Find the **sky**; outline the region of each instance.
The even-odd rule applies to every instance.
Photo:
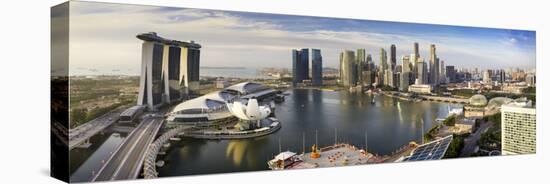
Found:
[[[141,41],[135,37],[138,33],[155,32],[162,37],[184,41],[193,40],[202,45],[201,54],[201,66],[238,66],[254,68],[271,67],[283,67],[290,68],[292,63],[291,50],[298,48],[320,48],[324,67],[338,68],[338,56],[341,51],[365,48],[377,65],[380,61],[380,47],[389,52],[390,44],[396,44],[397,50],[398,64],[402,55],[408,55],[413,52],[413,42],[420,43],[420,56],[429,62],[429,44],[435,44],[437,48],[437,56],[447,64],[461,67],[487,69],[505,69],[512,68],[534,69],[536,61],[535,31],[467,27],[365,20],[330,18],[227,11],[114,4],[72,1],[70,9],[70,67],[70,75],[88,74],[92,71],[99,74],[116,74],[139,75],[141,60]],[[58,19],[56,12],[52,12],[52,20]]]

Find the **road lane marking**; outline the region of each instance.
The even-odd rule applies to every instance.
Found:
[[[137,144],[137,142],[138,144],[145,133],[146,133],[149,128],[153,123],[152,122],[154,121],[150,121],[149,123],[139,135],[130,148],[130,149],[124,156],[122,161],[115,171],[112,177],[111,176],[111,180],[115,179],[120,171],[122,167],[128,158],[129,156],[132,152]]]

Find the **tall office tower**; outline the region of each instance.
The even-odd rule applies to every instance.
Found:
[[[184,96],[198,92],[199,86],[200,49],[201,45],[192,42],[185,42],[166,39],[158,36],[155,32],[138,34],[137,38],[144,41],[142,45],[142,61],[140,81],[140,86],[137,103],[139,105],[146,105],[150,110],[155,110],[166,103],[170,103],[181,100]]]
[[[439,60],[437,57],[436,52],[436,48],[435,44],[431,44],[430,47],[430,75],[429,75],[430,77],[429,82],[430,80],[430,84],[434,85],[434,86],[439,84],[439,69],[440,71],[439,64]]]
[[[533,87],[537,86],[536,85],[536,75],[533,73],[529,74],[528,73],[525,77],[525,82],[526,82],[528,86]]]
[[[443,83],[447,83],[446,77],[445,64],[444,60],[440,60],[439,63],[439,78],[440,84]]]
[[[417,60],[420,56],[419,51],[419,45],[416,41],[413,46],[413,52],[410,56],[409,59],[411,66],[411,73],[413,73],[415,77],[416,75],[415,71],[417,70],[417,65],[416,67]]]
[[[446,78],[448,79],[448,83],[455,83],[456,81],[456,71],[454,66],[450,65],[446,66]]]
[[[341,84],[346,87],[351,87],[355,86],[356,82],[354,79],[353,73],[356,73],[352,70],[354,69],[355,55],[354,51],[346,50],[340,53],[340,76]]]
[[[424,60],[425,59],[419,58],[417,64],[417,77],[415,81],[415,84],[427,84],[428,80],[427,82],[428,75],[427,71],[427,66]]]
[[[298,83],[300,83],[309,78],[309,49],[305,48],[300,49],[302,50],[293,49],[292,51],[293,65],[292,77],[293,75],[293,81],[292,83],[294,87]]]
[[[419,57],[413,53],[414,54],[410,54],[409,59],[410,69],[411,69],[410,71],[414,78],[416,78],[418,67],[416,64],[417,64]]]
[[[410,57],[408,56],[402,56],[402,68],[401,72],[409,72],[411,71],[410,62]]]
[[[397,63],[396,52],[396,47],[393,43],[390,48],[390,63],[391,61],[390,67],[393,72],[395,72],[395,68]]]
[[[387,53],[385,49],[383,48],[381,48],[380,51],[380,63],[378,73],[378,78],[377,85],[383,85],[385,84],[384,80],[385,72],[388,68],[387,57]]]
[[[397,74],[399,71],[399,73],[403,71],[402,69],[402,65],[396,65],[396,66],[395,70]]]
[[[370,86],[373,84],[375,77],[375,66],[373,62],[372,63],[372,58],[370,54],[367,54],[366,59],[365,70],[363,73],[363,85],[366,86]]]
[[[322,70],[322,61],[321,50],[319,49],[312,49],[312,84],[315,86],[322,86],[322,81],[323,77]]]
[[[491,76],[489,70],[487,70],[483,72],[483,80],[484,84],[490,84],[492,81]]]
[[[392,70],[388,68],[384,74],[385,74],[384,81],[386,86],[395,87],[396,85],[394,83],[394,78]]]
[[[501,106],[501,124],[502,122],[501,131],[502,131],[501,138],[502,145],[501,147],[503,155],[524,154],[532,154],[536,153],[536,111],[531,101],[524,98],[522,98]]]
[[[366,58],[366,62],[369,64],[374,64],[372,58],[371,54],[367,54]]]
[[[384,71],[388,69],[389,68],[388,66],[387,53],[385,49],[381,48],[380,51],[380,66],[382,71]]]
[[[502,69],[498,70],[497,71],[497,81],[499,81],[501,83],[505,82],[506,78],[506,75],[504,70]]]
[[[401,72],[400,72],[397,70],[394,72],[393,73],[393,80],[394,86],[392,87],[398,88],[400,87],[400,83],[401,79],[400,81]],[[396,68],[396,70],[399,66],[400,69],[400,65],[397,65]]]
[[[416,41],[414,44],[414,53],[412,54],[414,54],[418,57],[420,57],[419,50],[419,45]]]
[[[375,76],[374,73],[375,72],[370,71],[372,70],[368,70],[363,72],[363,85],[366,86],[372,86],[374,81]]]
[[[365,49],[357,49],[356,60],[355,64],[356,66],[356,74],[357,79],[356,81],[358,85],[363,85],[363,72],[366,65],[366,53]]]
[[[406,72],[402,72],[400,77],[400,81],[399,90],[403,92],[407,92],[408,90],[410,79],[410,75],[411,75],[409,71],[404,71]]]

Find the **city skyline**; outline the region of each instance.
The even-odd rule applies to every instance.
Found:
[[[375,63],[379,63],[379,48],[391,51],[390,45],[395,44],[397,58],[412,54],[414,41],[419,43],[420,57],[429,58],[429,44],[438,45],[438,56],[444,60],[447,65],[453,65],[459,68],[475,65],[480,69],[503,68],[515,68],[530,69],[535,68],[535,31],[528,31],[406,23],[300,16],[254,13],[147,6],[100,4],[79,2],[71,4],[71,32],[71,40],[78,44],[71,45],[70,65],[70,75],[77,75],[92,70],[134,75],[139,75],[139,54],[140,48],[133,36],[138,33],[154,31],[165,36],[181,40],[193,40],[203,44],[201,58],[204,66],[233,66],[237,64],[251,68],[268,67],[291,68],[291,57],[290,53],[292,48],[319,48],[323,53],[323,67],[338,68],[338,56],[341,51],[349,49],[365,48],[367,54],[371,54]],[[97,22],[89,25],[85,22]]]
[[[495,29],[284,15],[70,1],[52,8],[51,43],[51,128],[52,162],[62,160],[64,164],[53,165],[51,171],[68,182],[90,182],[265,170],[285,170],[490,156],[536,153],[536,109],[535,32]],[[56,31],[64,25],[66,30]],[[55,77],[56,71],[64,75]]]

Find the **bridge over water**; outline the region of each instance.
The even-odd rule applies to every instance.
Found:
[[[104,164],[99,171],[93,178],[92,181],[109,181],[114,180],[135,179],[140,172],[143,161],[146,155],[145,153],[148,147],[153,141],[162,125],[163,125],[164,119],[159,117],[146,117],[126,138],[124,141]]]
[[[90,138],[111,125],[116,122],[119,118],[120,114],[120,110],[117,110],[110,112],[77,127],[69,130],[69,151],[77,147],[83,145],[85,146],[90,143],[88,142]]]
[[[434,96],[420,95],[419,97],[423,98],[430,101],[436,101],[441,102],[454,103],[467,104],[469,103],[469,99],[465,98],[461,98],[447,97]]]

